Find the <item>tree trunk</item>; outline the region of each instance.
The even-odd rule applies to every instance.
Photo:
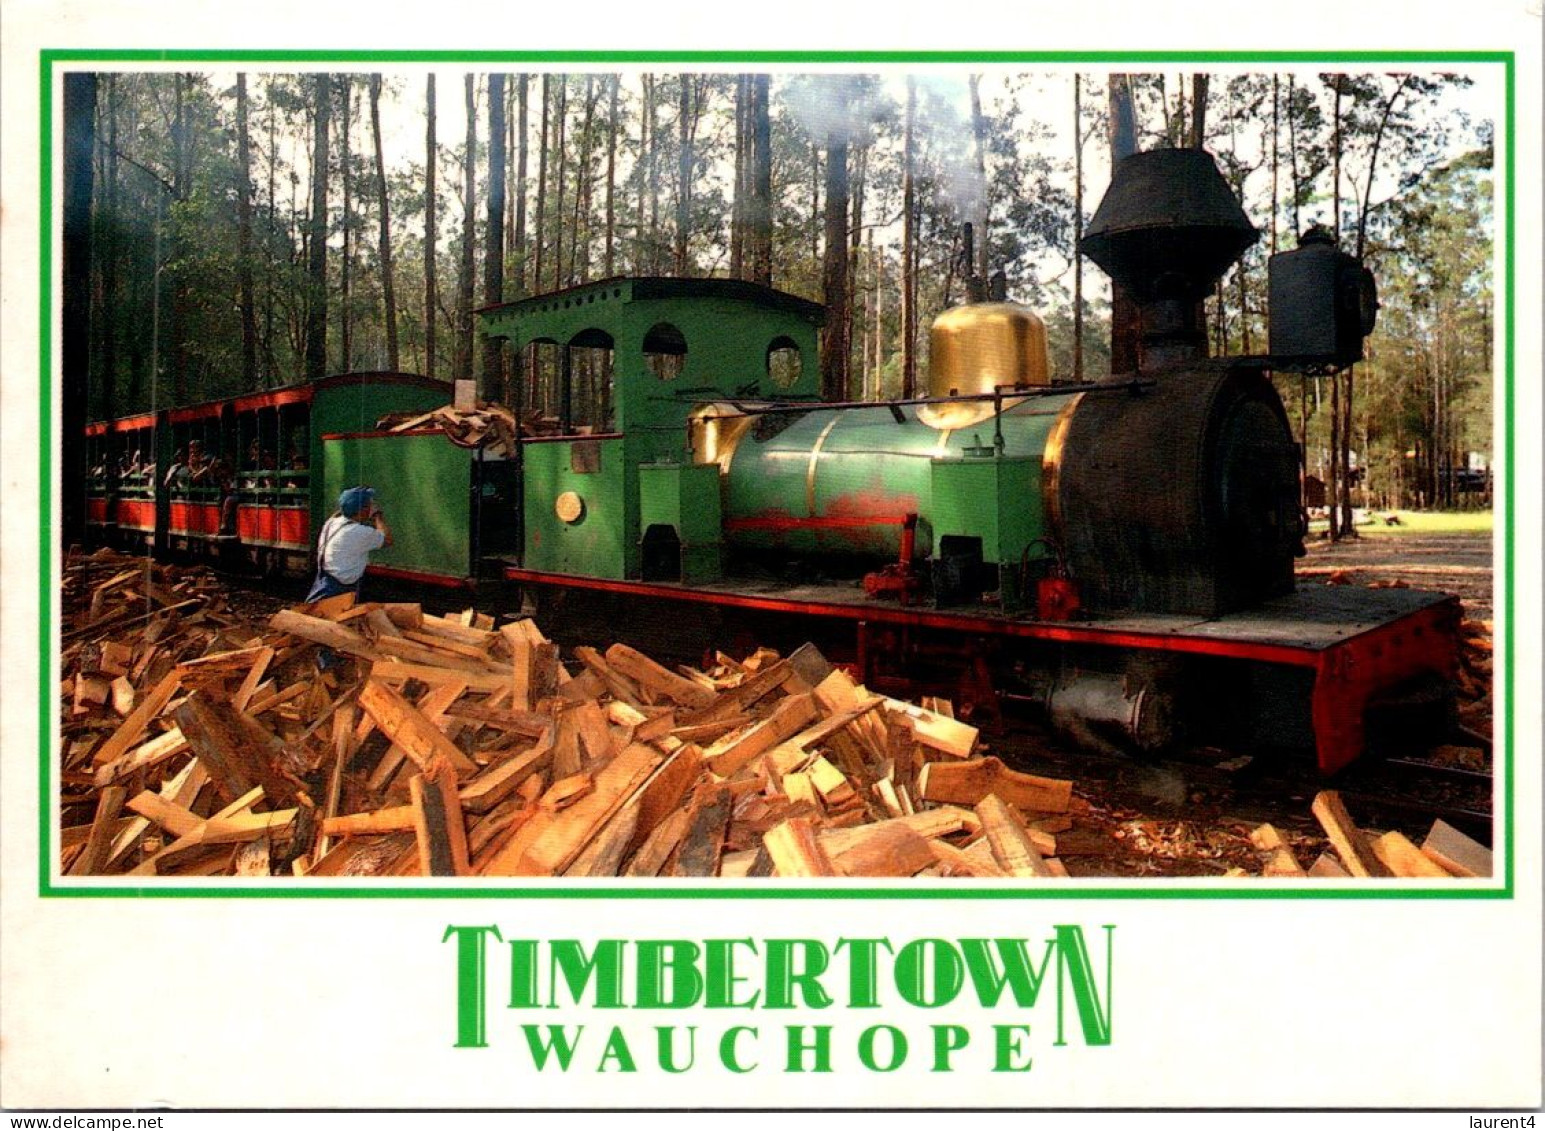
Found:
[[[848,272],[849,255],[847,226],[849,211],[848,142],[846,136],[829,130],[826,141],[826,200],[824,232],[823,289],[827,318],[821,353],[822,397],[830,402],[847,400],[846,383],[850,352],[849,331],[850,322]]]
[[[980,76],[973,74],[968,79],[971,110],[975,171],[980,196],[975,214],[975,261],[967,268],[975,277],[980,287],[986,287],[989,274],[990,255],[989,248],[989,206],[985,155],[986,147],[986,125],[981,106],[980,89]]]
[[[327,374],[326,350],[327,302],[326,271],[326,251],[328,226],[327,201],[331,99],[331,76],[319,75],[314,78],[315,101],[311,215],[309,238],[309,289],[307,309],[306,348],[306,377],[316,381]]]
[[[174,404],[181,405],[188,401],[188,367],[186,363],[187,305],[187,285],[186,225],[181,210],[173,210],[170,220],[171,245],[171,295],[169,327],[162,326],[163,335],[169,343],[168,354],[172,378]],[[178,72],[174,77],[173,150],[173,201],[179,205],[188,202],[191,190],[191,167],[186,98],[187,76]]]
[[[375,73],[369,80],[370,108],[375,159],[379,222],[379,253],[382,277],[383,313],[387,346],[387,368],[394,373],[400,369],[400,359],[395,300],[389,201],[380,124],[379,105],[382,77]]]
[[[553,213],[553,290],[562,289],[565,285],[563,246],[564,242],[564,220],[567,160],[566,133],[567,101],[567,75],[559,75],[557,85],[555,115],[553,135],[557,162],[555,171],[556,197]]]
[[[1328,497],[1330,534],[1333,541],[1339,540],[1344,534],[1340,518],[1340,503],[1345,467],[1342,461],[1344,450],[1341,435],[1341,374],[1332,374],[1331,470]],[[1333,230],[1338,246],[1340,241],[1341,220],[1342,101],[1345,76],[1335,75],[1333,79],[1334,98],[1333,113]]]
[[[436,172],[437,163],[435,75],[431,73],[427,75],[426,92],[426,169],[425,244],[425,374],[431,377],[436,377],[436,334],[438,311],[436,259],[437,227]]]
[[[1192,79],[1192,104],[1190,129],[1187,141],[1188,148],[1203,149],[1205,142],[1205,124],[1209,83],[1209,75],[1202,73],[1194,73]]]
[[[270,77],[267,89],[268,127],[268,201],[267,234],[264,257],[265,277],[263,351],[264,361],[264,387],[273,386],[278,369],[277,355],[274,344],[277,281],[275,259],[273,249],[278,237],[277,214],[277,143],[276,110],[273,95],[274,78]]]
[[[688,274],[692,197],[692,177],[694,164],[692,116],[692,82],[689,75],[679,75],[678,153],[678,184],[674,270],[679,277]]]
[[[867,328],[860,325],[861,316],[865,313],[860,271],[864,217],[865,196],[870,147],[862,144],[857,151],[856,170],[852,177],[851,210],[847,280],[848,301],[847,348],[845,359],[845,377],[844,400],[858,399],[862,389],[856,391],[852,388],[855,363],[854,344],[856,336],[860,347],[867,341]],[[861,387],[863,371],[860,357],[858,372]]]
[[[649,177],[649,272],[656,274],[663,272],[663,248],[660,236],[659,126],[656,116],[656,78],[652,75],[646,75],[648,93],[646,97],[647,105],[649,141],[648,173]]]
[[[483,302],[489,306],[503,301],[505,184],[506,166],[506,128],[504,74],[495,73],[488,76],[489,132],[489,196],[486,209],[486,221]],[[486,397],[508,402],[509,394],[504,381],[501,339],[490,337],[484,341],[483,377]]]
[[[476,227],[476,92],[475,77],[469,73],[464,80],[466,123],[463,166],[463,186],[464,204],[460,269],[456,316],[458,337],[456,375],[458,379],[471,380],[475,378],[472,314],[474,291]]]
[[[1081,75],[1074,74],[1074,170],[1075,174],[1073,261],[1074,277],[1073,341],[1073,383],[1082,383],[1084,376],[1083,330],[1084,322],[1083,291],[1083,259],[1081,248],[1083,233],[1082,203],[1083,199],[1083,143]]]
[[[340,297],[341,371],[347,372],[352,369],[352,339],[351,274],[353,254],[353,225],[351,132],[352,114],[352,77],[345,75],[339,77],[342,83],[341,114],[341,161],[343,200],[341,280]]]
[[[1111,373],[1115,374],[1135,372],[1139,363],[1140,331],[1138,307],[1122,287],[1112,281],[1111,350]],[[1108,93],[1110,113],[1109,139],[1112,165],[1137,151],[1136,128],[1130,80],[1131,75],[1110,75]]]
[[[1273,73],[1272,78],[1271,172],[1271,219],[1269,245],[1269,255],[1274,255],[1278,253],[1280,188],[1279,184],[1279,158],[1280,114],[1279,76]]]
[[[734,172],[730,240],[730,277],[741,280],[745,277],[746,251],[746,231],[745,214],[747,210],[749,150],[748,137],[749,83],[750,75],[736,75],[735,126],[733,157]]]
[[[604,270],[605,277],[610,278],[615,276],[615,211],[616,161],[619,127],[620,75],[611,75],[608,114],[608,142],[607,175],[605,203]]]
[[[646,226],[648,187],[648,167],[651,160],[652,122],[651,80],[648,73],[640,77],[640,138],[637,171],[638,186],[634,241],[633,271],[636,276],[646,274],[648,262]]]
[[[542,98],[541,129],[538,159],[538,181],[534,222],[535,228],[534,232],[533,289],[534,293],[545,293],[545,283],[543,274],[545,239],[545,219],[551,95],[551,76],[545,73],[542,78]]]
[[[242,329],[242,387],[248,390],[257,388],[257,336],[252,259],[252,203],[251,158],[248,93],[245,72],[237,75],[237,108],[238,164],[237,172],[238,250],[237,258],[238,296]],[[111,290],[104,278],[104,290],[110,294]],[[109,127],[114,135],[117,129],[114,125]]]
[[[594,115],[597,98],[594,88],[594,75],[587,75],[576,183],[574,215],[569,278],[571,285],[587,281],[589,276],[593,179],[591,173]]]
[[[62,384],[61,423],[67,442],[62,460],[60,510],[63,546],[83,541],[86,525],[85,501],[86,453],[84,444],[78,442],[87,425],[91,305],[91,206],[94,184],[93,157],[98,77],[90,72],[67,72],[63,79],[64,162],[63,169],[64,185],[61,362]]]
[[[751,84],[752,98],[750,127],[752,150],[751,191],[747,218],[749,232],[752,281],[768,286],[772,286],[772,203],[770,105],[770,75],[759,74],[752,77]]]
[[[907,82],[907,97],[903,133],[903,227],[901,269],[901,335],[902,366],[901,399],[910,399],[916,396],[916,326],[917,322],[916,263],[915,152],[916,80],[909,76]]]
[[[515,258],[518,268],[516,284],[518,296],[523,297],[528,293],[527,244],[526,220],[527,216],[528,128],[528,102],[529,74],[519,74],[518,96],[517,165],[515,202],[514,237]]]

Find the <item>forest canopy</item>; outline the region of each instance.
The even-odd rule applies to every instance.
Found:
[[[475,308],[614,275],[722,276],[757,281],[828,305],[822,352],[823,394],[839,400],[908,396],[925,387],[929,322],[999,271],[1008,297],[1034,308],[1047,323],[1055,381],[1095,380],[1111,371],[1110,288],[1076,250],[1120,147],[1200,146],[1212,153],[1261,236],[1206,304],[1213,353],[1265,352],[1266,260],[1312,224],[1327,225],[1379,278],[1383,308],[1364,363],[1336,378],[1277,377],[1313,476],[1356,487],[1370,505],[1451,502],[1455,468],[1490,460],[1494,125],[1470,76],[1445,73],[1029,73],[926,70],[914,74],[536,73],[395,72],[388,74],[139,71],[94,74],[84,127],[89,127],[89,339],[82,350],[89,419],[193,402],[349,370],[399,370],[478,380],[486,398],[503,395],[508,359],[475,339]],[[964,224],[977,234],[968,260]]]

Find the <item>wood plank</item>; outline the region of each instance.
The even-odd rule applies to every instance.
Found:
[[[245,711],[255,695],[276,655],[275,649],[269,646],[263,646],[236,693],[232,698],[232,705],[239,711]]]
[[[842,875],[877,877],[910,877],[934,862],[935,856],[927,840],[904,824],[887,821],[860,826],[844,831],[854,834],[843,839],[841,850],[835,851],[830,846],[838,840],[832,832],[823,833],[820,838],[836,868]]]
[[[708,707],[716,701],[715,693],[700,686],[691,680],[672,672],[637,650],[619,643],[607,649],[604,658],[610,667],[639,685],[666,697],[688,709],[700,709]]]
[[[272,846],[271,837],[266,834],[238,847],[232,863],[232,874],[237,876],[260,877],[267,877],[271,875],[271,850]]]
[[[815,718],[816,710],[812,696],[805,694],[789,697],[780,702],[768,718],[737,735],[728,736],[705,750],[705,763],[708,769],[717,775],[726,778],[736,773],[753,759],[802,730]]]
[[[824,804],[829,808],[842,806],[857,794],[845,775],[822,756],[816,756],[810,763],[805,772],[808,776],[812,785],[821,796]]]
[[[1008,878],[1008,873],[993,859],[984,859],[939,840],[930,840],[928,844],[935,855],[936,860],[952,874],[959,875],[966,875],[979,878]]]
[[[485,657],[469,658],[461,654],[428,646],[406,635],[379,637],[374,647],[381,656],[392,657],[404,662],[476,674],[496,674],[499,669]]]
[[[1071,781],[1046,778],[1010,770],[996,757],[957,762],[929,762],[924,765],[918,779],[919,795],[924,800],[956,803],[975,806],[989,794],[996,794],[1005,801],[1021,809],[1042,812],[1066,812],[1073,796]]]
[[[381,834],[391,832],[410,831],[414,829],[414,807],[410,804],[385,808],[372,811],[324,818],[321,824],[321,832],[328,837]]]
[[[509,675],[497,672],[481,673],[407,662],[393,659],[381,659],[371,667],[371,679],[390,684],[415,679],[432,686],[464,681],[469,692],[490,693],[502,690],[509,685]]]
[[[953,718],[912,704],[894,700],[886,700],[888,710],[900,712],[911,720],[916,740],[922,745],[955,758],[965,759],[971,756],[979,739],[979,729]]]
[[[457,794],[457,771],[448,759],[435,755],[422,772],[410,778],[409,785],[421,876],[469,875],[471,868],[464,819]]]
[[[907,816],[869,824],[859,829],[843,829],[829,831],[823,834],[823,842],[829,852],[839,854],[847,850],[850,844],[884,826],[896,825],[907,828],[926,839],[936,838],[961,833],[975,834],[981,830],[980,820],[973,811],[953,806],[943,806]]]
[[[1310,808],[1324,830],[1349,874],[1359,878],[1392,876],[1390,870],[1375,856],[1362,833],[1356,827],[1336,791],[1326,790],[1317,794]]]
[[[510,673],[506,680],[512,691],[512,706],[517,710],[532,711],[540,700],[557,694],[559,665],[556,646],[545,638],[532,620],[515,621],[500,627],[499,631],[509,646],[512,656]]]
[[[204,820],[186,808],[149,790],[145,790],[127,802],[127,808],[169,832],[174,837],[184,837],[203,825]]]
[[[189,747],[179,728],[175,727],[145,742],[115,761],[98,767],[92,779],[97,788],[105,788],[138,772],[166,761],[186,751]]]
[[[280,769],[286,744],[248,716],[238,711],[228,702],[202,689],[189,695],[175,713],[177,723],[189,746],[209,771],[215,790],[227,800],[260,785],[276,804],[288,805],[296,803],[299,793],[299,784]]]
[[[1421,847],[1421,851],[1451,874],[1464,878],[1484,878],[1493,875],[1493,852],[1443,821],[1436,820]]]
[[[1027,830],[1019,818],[997,794],[989,794],[974,807],[996,861],[1010,877],[1048,878],[1052,875]]]
[[[614,699],[636,708],[644,705],[644,698],[639,687],[635,682],[612,667],[596,648],[578,645],[574,650],[575,657],[599,679]]]
[[[617,876],[636,829],[639,816],[637,804],[626,804],[612,816],[563,874],[568,877]]]
[[[134,710],[93,754],[93,767],[100,767],[120,758],[141,739],[152,719],[159,715],[181,685],[180,676],[174,668],[164,676],[141,701]]]
[[[403,696],[372,676],[365,684],[359,695],[359,706],[370,716],[381,731],[396,742],[423,773],[433,757],[441,756],[455,768],[458,774],[469,776],[477,772],[478,768],[436,725]]]
[[[672,874],[678,876],[700,877],[717,875],[727,827],[733,810],[733,796],[729,788],[721,783],[702,782],[694,793],[693,819],[681,841]]]
[[[330,620],[292,610],[281,610],[270,617],[269,624],[275,631],[286,633],[362,659],[373,661],[381,659],[381,653],[367,643],[363,636]]]
[[[690,808],[681,808],[668,813],[644,839],[627,863],[622,874],[629,877],[645,877],[658,875],[676,849],[681,839],[685,835],[692,818]]]
[[[638,851],[645,841],[670,814],[677,811],[692,785],[698,780],[702,770],[702,753],[696,745],[686,744],[668,756],[638,791],[636,798],[630,803],[638,809],[638,818],[628,848],[629,852]]]
[[[1450,878],[1450,873],[1435,861],[1426,855],[1408,838],[1397,831],[1391,831],[1373,840],[1371,846],[1374,853],[1397,878]]]
[[[1309,877],[1320,878],[1350,878],[1349,873],[1328,853],[1321,853],[1306,872]]]
[[[635,744],[626,749],[597,775],[592,793],[559,813],[541,812],[530,822],[531,834],[517,860],[502,859],[494,861],[492,874],[532,875],[557,875],[570,865],[601,826],[662,761],[664,757],[648,745]]]
[[[208,772],[195,757],[179,772],[161,785],[157,795],[184,809],[192,806],[208,780]],[[152,822],[145,817],[135,817],[127,829],[122,829],[114,838],[106,866],[107,871],[112,872],[151,826]]]
[[[101,874],[106,865],[119,824],[119,815],[127,798],[127,787],[112,785],[100,790],[96,811],[84,849],[76,858],[67,873],[71,875],[90,875]]]
[[[763,835],[763,843],[773,861],[775,873],[783,877],[829,877],[841,874],[816,834],[816,826],[809,818],[792,817],[770,829]]]
[[[719,693],[711,704],[703,708],[678,715],[678,726],[695,726],[714,722],[744,713],[761,700],[783,686],[793,673],[787,660],[779,660],[738,687]]]
[[[486,813],[507,799],[526,779],[551,768],[553,747],[544,735],[528,750],[490,766],[466,782],[459,793],[462,807],[472,813]]]

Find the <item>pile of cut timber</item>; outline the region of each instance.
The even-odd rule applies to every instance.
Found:
[[[1286,838],[1271,824],[1262,824],[1249,835],[1262,860],[1263,877],[1372,878],[1405,878],[1432,879],[1489,877],[1492,873],[1492,851],[1442,821],[1437,819],[1420,847],[1397,830],[1377,835],[1358,828],[1336,791],[1320,791],[1311,807],[1335,853],[1322,852],[1307,869],[1302,866]]]
[[[1493,654],[1493,627],[1491,621],[1479,621],[1466,619],[1460,625],[1460,663],[1455,682],[1461,700],[1458,710],[1461,721],[1472,729],[1489,734],[1492,716]]]
[[[869,693],[808,646],[785,658],[765,649],[740,662],[720,654],[710,670],[669,669],[627,646],[575,649],[572,672],[530,619],[501,625],[484,615],[434,616],[414,604],[354,603],[351,595],[275,613],[264,625],[243,624],[197,594],[198,573],[170,585],[141,560],[96,556],[73,561],[65,660],[61,867],[68,874],[266,875],[1046,877],[1067,875],[1056,854],[1056,833],[1071,827],[1072,783],[1015,772],[978,750],[978,733],[937,700],[919,706]]]

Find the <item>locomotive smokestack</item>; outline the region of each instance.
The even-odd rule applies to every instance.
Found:
[[[1112,181],[1079,247],[1129,293],[1139,305],[1144,360],[1151,364],[1167,364],[1206,355],[1208,343],[1198,308],[1225,272],[1258,237],[1210,155],[1198,149],[1160,149],[1133,154],[1117,163]]]

